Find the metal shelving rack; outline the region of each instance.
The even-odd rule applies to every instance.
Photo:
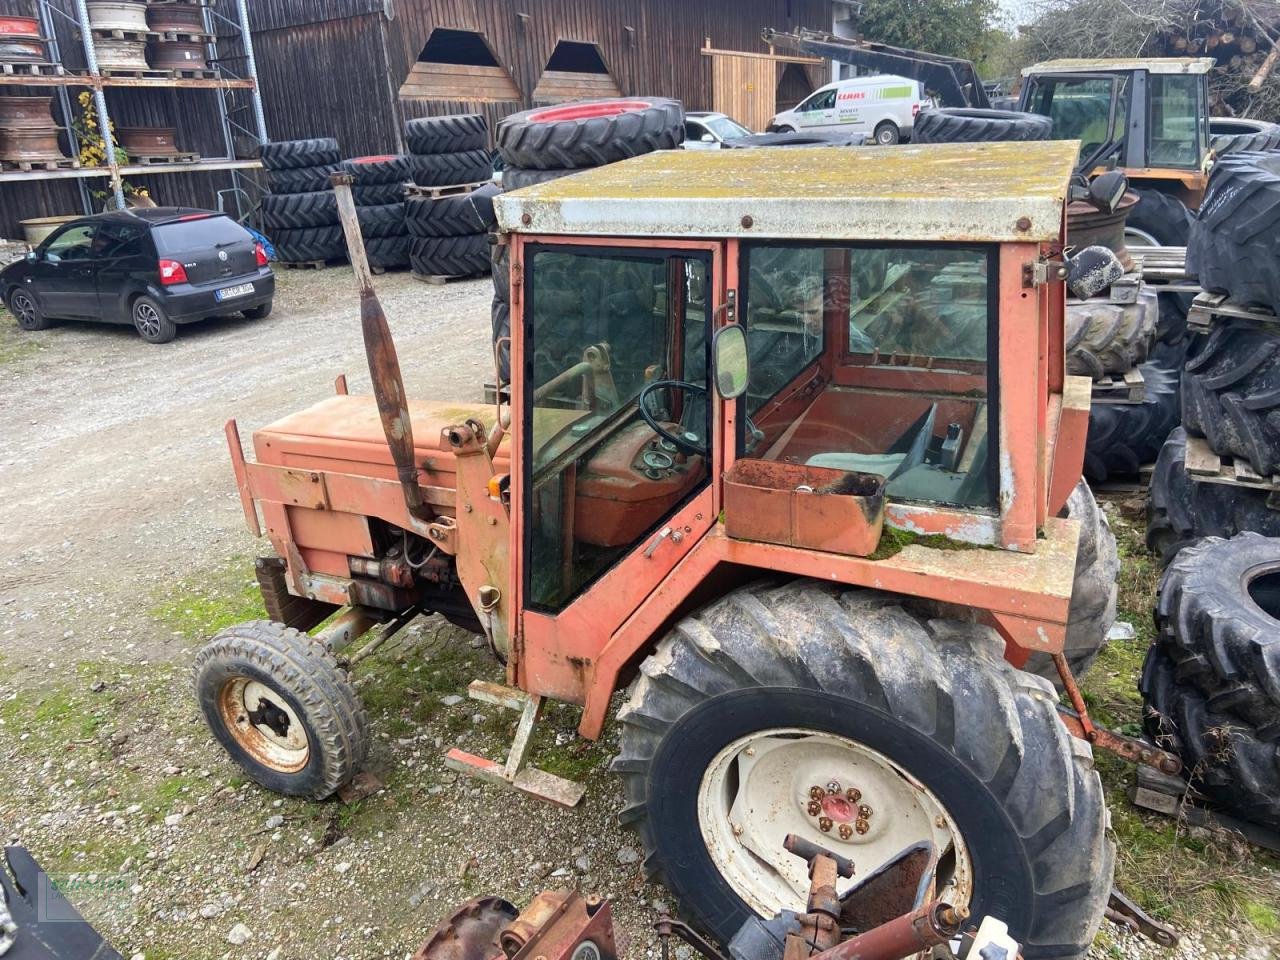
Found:
[[[261,168],[261,161],[236,159],[233,140],[238,131],[262,144],[268,141],[250,29],[247,0],[227,0],[235,16],[228,16],[217,9],[218,0],[198,0],[203,7],[207,34],[213,38],[207,45],[210,63],[217,63],[220,79],[115,77],[101,75],[86,0],[74,0],[74,16],[54,6],[52,0],[36,0],[37,14],[46,41],[51,63],[62,64],[63,60],[57,39],[57,17],[63,18],[80,31],[88,73],[81,74],[39,75],[0,74],[0,85],[55,87],[69,129],[74,114],[68,89],[82,86],[91,89],[101,137],[106,147],[108,162],[104,167],[0,172],[0,183],[38,180],[75,179],[81,181],[81,195],[87,212],[92,212],[92,202],[84,181],[96,178],[109,179],[117,208],[126,208],[123,186],[124,176],[230,171],[237,200],[246,194],[240,183],[240,172]],[[175,164],[120,165],[111,134],[111,120],[105,94],[107,88],[144,88],[208,89],[217,91],[218,115],[226,148],[226,156]],[[217,55],[217,40],[238,38],[243,50],[244,74],[235,74]],[[228,105],[228,93],[239,90],[249,92],[253,130],[236,121]],[[219,35],[218,26],[229,26],[235,32]]]

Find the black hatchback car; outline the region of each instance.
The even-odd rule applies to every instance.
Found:
[[[79,319],[132,324],[143,339],[154,344],[173,340],[178,324],[239,313],[250,319],[264,319],[271,311],[275,282],[264,246],[234,220],[220,213],[189,208],[159,207],[113,212],[75,220],[58,229],[25,258],[0,271],[0,291],[22,330],[40,330],[54,320]]]

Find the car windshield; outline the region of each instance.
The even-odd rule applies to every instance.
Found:
[[[176,255],[186,252],[217,247],[222,247],[249,240],[249,235],[245,229],[228,217],[221,215],[193,215],[192,219],[174,221],[157,226],[153,232],[156,245],[160,255]]]
[[[703,124],[721,139],[728,139],[750,135],[751,131],[727,117],[708,117],[702,119]]]

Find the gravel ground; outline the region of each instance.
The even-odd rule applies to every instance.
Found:
[[[598,746],[575,739],[576,711],[553,705],[537,742],[539,763],[588,784],[587,800],[568,812],[454,776],[438,760],[447,745],[500,756],[515,718],[461,698],[469,679],[501,677],[470,637],[436,618],[417,620],[393,652],[362,664],[356,678],[370,707],[376,740],[370,767],[386,784],[382,791],[352,806],[283,800],[247,784],[208,736],[189,698],[186,668],[198,644],[218,626],[253,615],[257,603],[249,576],[255,543],[245,530],[221,435],[225,419],[239,415],[245,442],[254,428],[330,393],[333,376],[346,371],[353,391],[368,389],[350,270],[332,269],[316,273],[283,272],[275,314],[265,322],[225,322],[184,329],[172,345],[149,347],[124,328],[64,325],[16,345],[9,330],[0,345],[0,741],[0,839],[25,843],[50,870],[77,876],[86,913],[127,957],[339,958],[408,956],[453,903],[490,891],[522,904],[543,886],[574,885],[614,900],[621,948],[632,958],[656,954],[650,928],[667,894],[643,881],[637,839],[616,826],[622,793],[602,765],[616,748],[612,728]],[[477,281],[432,288],[401,274],[378,279],[411,395],[476,400],[488,368],[488,283]],[[1198,930],[1173,957],[1265,960],[1273,955],[1256,937],[1232,930]],[[1093,952],[1097,958],[1172,956],[1107,927]]]

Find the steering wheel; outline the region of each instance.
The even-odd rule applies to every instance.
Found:
[[[675,390],[682,390],[707,396],[707,390],[704,386],[681,380],[657,380],[648,384],[640,391],[637,402],[641,415],[649,427],[661,438],[665,440],[687,455],[709,456],[709,448],[706,437],[699,437],[694,431],[683,431],[678,434],[671,433],[659,423],[649,410],[647,401],[650,395],[660,389],[669,388]]]

